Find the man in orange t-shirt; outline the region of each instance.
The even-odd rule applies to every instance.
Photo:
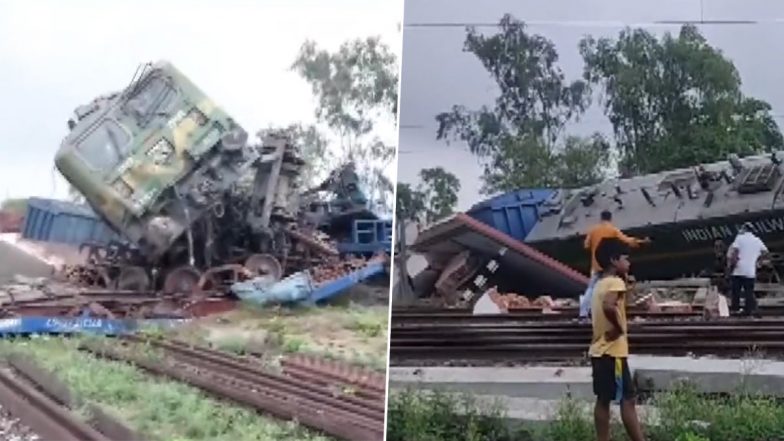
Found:
[[[596,258],[596,250],[602,239],[616,238],[631,247],[637,247],[643,244],[651,243],[649,238],[641,239],[627,236],[612,223],[612,213],[606,210],[601,212],[601,222],[588,230],[584,243],[585,249],[590,251],[591,257],[591,277],[587,288],[583,296],[580,297],[580,301],[579,314],[580,318],[587,318],[590,314],[594,287],[599,278],[602,269]]]

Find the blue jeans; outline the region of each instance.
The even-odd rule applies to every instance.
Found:
[[[588,317],[590,315],[592,302],[593,292],[594,288],[600,277],[600,272],[592,272],[588,285],[585,292],[580,301],[579,310],[579,317],[582,318]]]

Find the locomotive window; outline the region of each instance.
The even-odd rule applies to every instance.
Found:
[[[77,147],[81,157],[87,162],[89,166],[98,171],[108,171],[116,167],[129,153],[129,147],[131,139],[128,133],[115,121],[107,119],[103,121],[80,142]]]
[[[177,96],[177,92],[166,80],[161,77],[156,76],[147,81],[129,98],[124,107],[130,113],[140,122],[144,122],[148,121],[156,116],[163,116],[167,115],[171,112]]]

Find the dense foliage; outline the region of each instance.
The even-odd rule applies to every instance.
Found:
[[[464,141],[483,167],[483,193],[514,190],[523,187],[577,187],[597,182],[611,172],[609,157],[613,150],[618,153],[620,175],[629,176],[726,159],[731,152],[743,155],[773,150],[784,146],[782,135],[765,101],[745,96],[741,91],[741,77],[733,63],[717,49],[711,46],[694,26],[685,25],[676,37],[668,33],[659,39],[644,29],[624,29],[616,39],[585,37],[578,46],[584,61],[584,78],[568,80],[559,65],[559,54],[553,42],[543,36],[528,32],[523,22],[506,15],[500,20],[498,33],[486,36],[469,26],[464,48],[478,59],[499,88],[494,106],[471,110],[459,105],[438,115],[438,139]],[[613,137],[609,140],[597,133],[584,139],[566,134],[568,124],[579,121],[595,94],[601,96],[604,110],[613,127]]]

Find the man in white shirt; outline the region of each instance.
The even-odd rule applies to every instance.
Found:
[[[730,310],[737,313],[740,309],[740,297],[743,292],[744,300],[743,315],[751,315],[756,313],[757,303],[754,292],[754,287],[756,280],[757,263],[760,257],[769,251],[764,243],[751,231],[752,225],[747,222],[742,225],[734,241],[728,249],[728,262],[731,273],[732,300]]]

